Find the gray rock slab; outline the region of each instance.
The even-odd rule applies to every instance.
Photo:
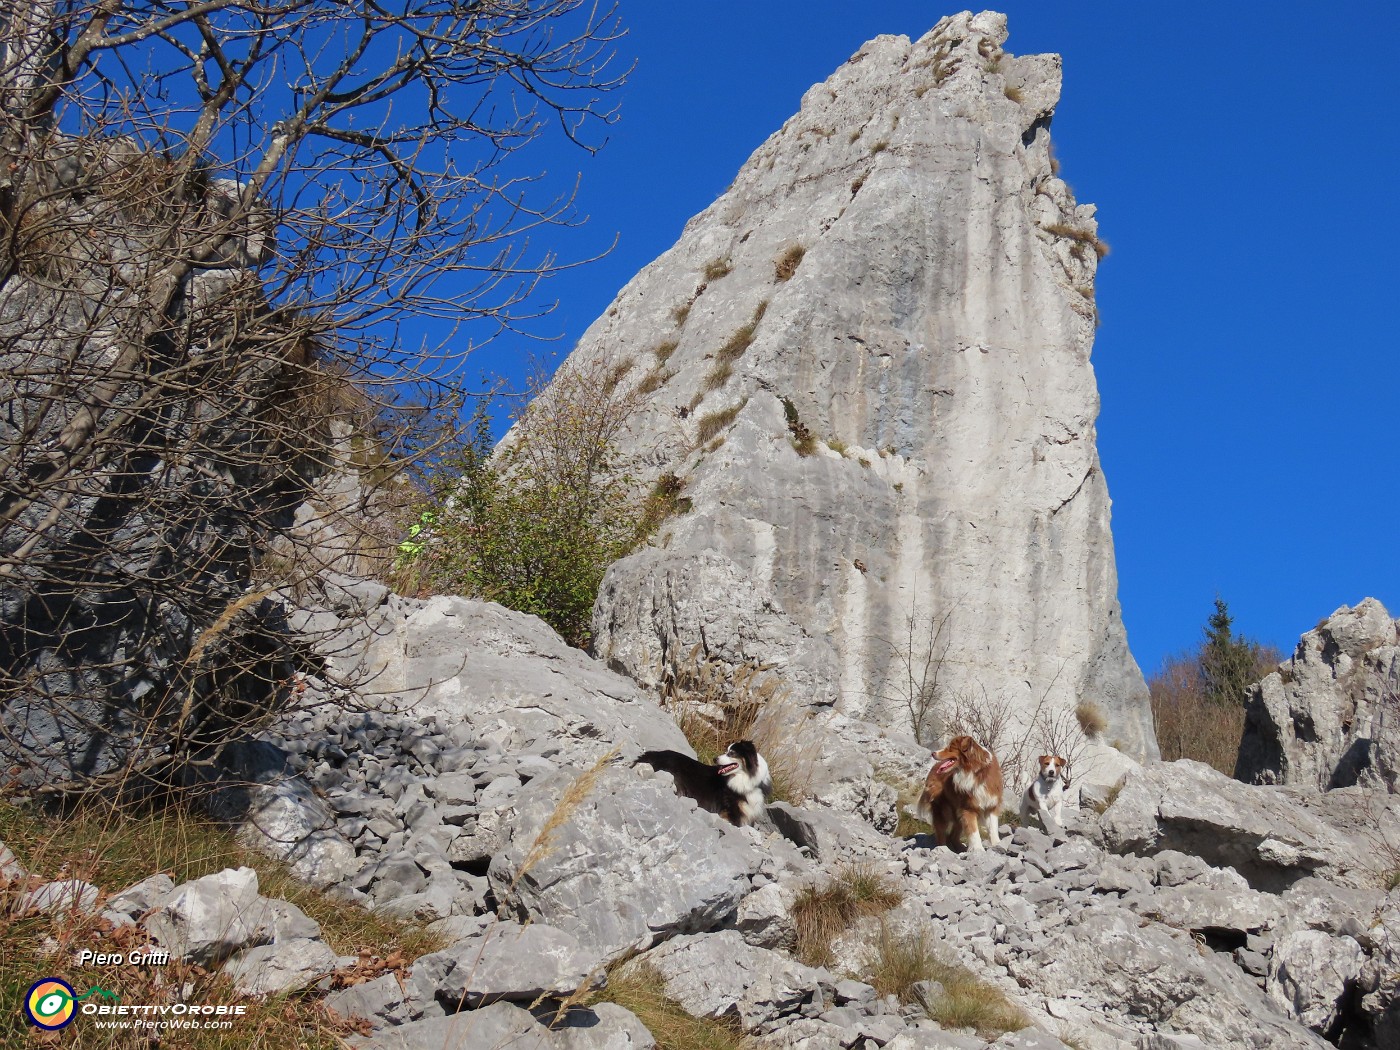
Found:
[[[1113,852],[1147,854],[1169,849],[1200,857],[1215,867],[1234,867],[1256,889],[1277,893],[1298,880],[1315,874],[1346,883],[1370,877],[1353,844],[1276,789],[1241,784],[1200,762],[1182,760],[1149,766],[1129,775],[1118,795],[1099,822],[1099,833],[1106,847]]]
[[[494,924],[442,951],[422,957],[414,964],[413,974],[432,987],[435,995],[449,1012],[499,1001],[532,1002],[542,996],[561,998],[601,982],[604,968],[601,952],[581,944],[574,936],[539,922],[524,927],[509,921]]]
[[[373,1036],[352,1038],[348,1043],[359,1050],[652,1050],[656,1042],[633,1014],[612,1003],[601,1003],[590,1009],[572,1011],[553,1029],[524,1009],[508,1003],[499,1003],[479,1009],[436,1018],[428,1018],[378,1032]]]
[[[205,965],[221,961],[235,952],[266,940],[269,934],[264,924],[266,902],[258,896],[258,879],[254,869],[244,867],[226,870],[179,885],[162,900],[157,910],[145,921],[145,928],[154,940],[173,955]]]
[[[735,930],[708,934],[677,937],[643,955],[639,961],[655,969],[664,978],[667,996],[677,1001],[689,1013],[700,1018],[736,1019],[747,1031],[799,1011],[803,1003],[815,999],[830,1000],[835,994],[835,978],[827,971],[807,967],[783,955],[747,944]]]
[[[223,973],[231,979],[237,992],[246,995],[266,995],[301,989],[335,970],[338,965],[338,957],[323,941],[301,938],[281,940],[274,944],[260,945],[235,954],[223,967]]]
[[[169,875],[159,873],[148,877],[109,897],[103,905],[107,910],[120,913],[134,919],[139,917],[154,907],[174,889],[175,883]]]
[[[749,834],[697,808],[692,801],[677,796],[668,778],[615,762],[602,768],[585,791],[577,771],[534,780],[517,795],[517,811],[509,826],[509,844],[491,863],[489,876],[496,897],[519,916],[564,929],[611,960],[673,934],[710,929],[734,914],[762,860]],[[571,787],[580,798],[560,808]]]

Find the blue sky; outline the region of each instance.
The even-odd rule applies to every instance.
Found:
[[[1217,593],[1229,602],[1238,630],[1291,651],[1299,635],[1335,608],[1373,594],[1400,615],[1400,489],[1396,401],[1400,388],[1400,347],[1393,310],[1400,273],[1400,154],[1395,130],[1400,4],[1050,2],[1019,0],[999,5],[1009,16],[1011,53],[1058,52],[1064,56],[1065,88],[1051,131],[1063,172],[1081,201],[1099,205],[1100,233],[1114,249],[1100,271],[1097,300],[1103,317],[1093,355],[1102,401],[1098,444],[1111,494],[1121,600],[1132,650],[1146,673],[1197,639]],[[836,3],[823,0],[676,4],[623,0],[624,55],[636,60],[618,121],[597,157],[542,140],[528,160],[558,180],[581,176],[579,206],[589,225],[556,239],[561,253],[577,258],[618,242],[607,258],[552,279],[543,291],[560,306],[537,330],[560,338],[543,346],[506,338],[477,355],[474,368],[517,374],[524,354],[564,353],[632,275],[677,240],[684,222],[722,192],[751,151],[796,110],[805,88],[824,79],[868,38],[885,32],[919,36],[954,8],[921,2]]]

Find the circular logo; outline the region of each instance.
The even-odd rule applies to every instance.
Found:
[[[45,978],[33,984],[29,990],[25,1000],[25,1014],[29,1023],[46,1030],[58,1030],[72,1022],[75,1011],[75,992],[71,985],[59,978]]]

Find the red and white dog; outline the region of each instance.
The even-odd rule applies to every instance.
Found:
[[[1000,811],[1003,799],[1003,779],[997,756],[968,736],[955,737],[933,756],[935,760],[916,808],[920,816],[932,826],[939,846],[961,840],[969,850],[979,851],[983,849],[979,823],[985,822],[989,841],[994,844],[998,843]]]
[[[1063,804],[1066,791],[1070,783],[1067,759],[1057,755],[1040,755],[1039,760],[1039,773],[1022,797],[1020,815],[1022,825],[1029,824],[1030,815],[1034,812],[1047,832],[1055,832],[1063,827]]]

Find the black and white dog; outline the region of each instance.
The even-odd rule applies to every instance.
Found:
[[[1041,755],[1038,760],[1039,770],[1037,778],[1032,782],[1023,796],[1020,809],[1021,823],[1026,826],[1032,813],[1038,816],[1046,831],[1055,832],[1063,828],[1063,801],[1070,783],[1067,760],[1057,755]]]
[[[768,765],[751,741],[743,740],[731,745],[725,753],[719,756],[715,765],[708,765],[678,752],[667,750],[648,751],[640,755],[632,764],[644,763],[672,775],[677,792],[696,801],[700,807],[742,827],[752,823],[764,810],[766,796],[772,793],[772,782]]]

